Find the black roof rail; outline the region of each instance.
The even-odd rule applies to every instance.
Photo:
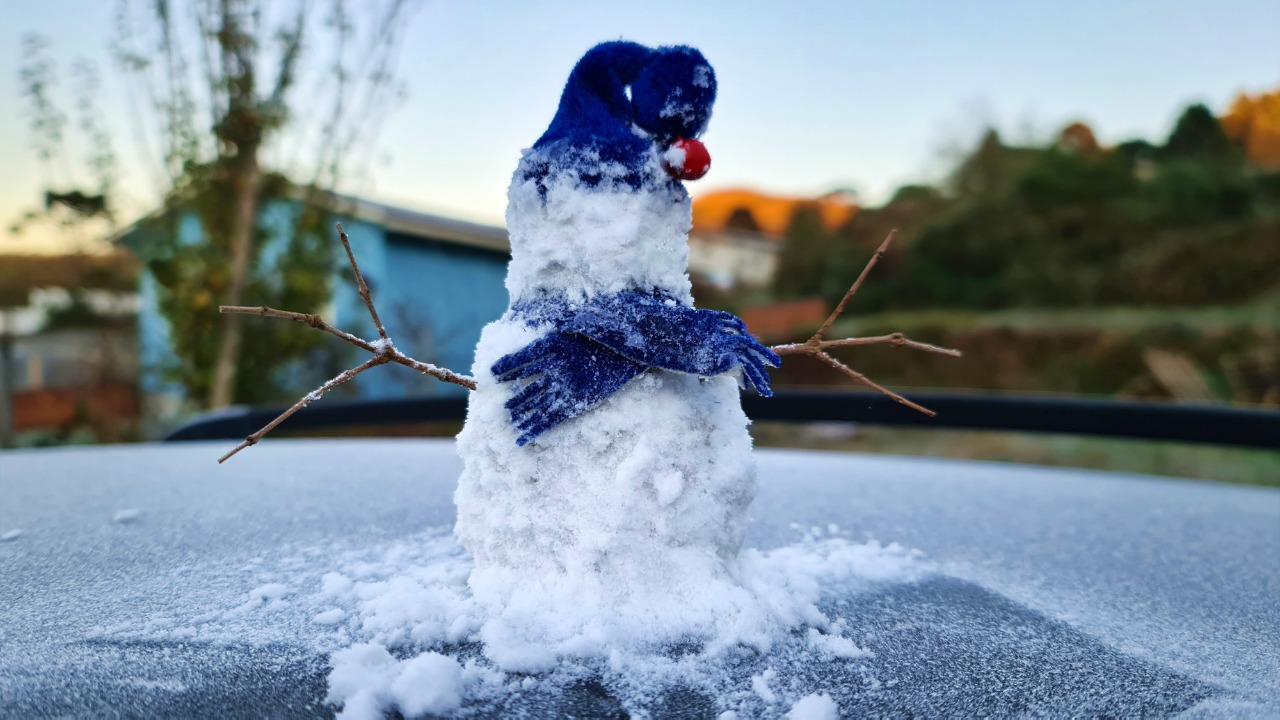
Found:
[[[930,418],[878,394],[842,391],[786,389],[778,391],[773,399],[744,394],[742,403],[749,417],[758,421],[815,422],[850,422],[909,427],[1076,434],[1121,438],[1159,440],[1280,450],[1280,410],[1083,398],[911,392],[911,399],[939,413]],[[325,428],[464,420],[466,411],[466,396],[446,396],[377,400],[328,400],[303,409],[281,425],[287,430],[300,431]],[[232,408],[202,415],[170,432],[162,441],[243,439],[276,417],[284,408],[272,408]]]

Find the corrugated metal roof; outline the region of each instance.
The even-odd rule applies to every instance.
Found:
[[[503,227],[472,222],[353,197],[339,196],[337,211],[371,223],[378,224],[393,232],[509,253],[510,249],[507,230]]]
[[[507,230],[503,227],[467,221],[350,196],[336,195],[334,210],[337,215],[351,217],[380,225],[388,230],[413,237],[453,243],[509,254],[510,246]],[[112,234],[107,240],[114,243],[123,240],[133,233],[138,224],[148,219],[161,216],[167,208],[160,208]]]

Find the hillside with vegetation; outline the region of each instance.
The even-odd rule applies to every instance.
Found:
[[[1275,363],[1280,351],[1280,171],[1266,151],[1265,133],[1240,131],[1250,125],[1236,116],[1231,135],[1206,107],[1187,107],[1163,143],[1134,140],[1103,148],[1086,125],[1074,122],[1046,147],[1015,147],[991,130],[940,186],[903,186],[883,207],[863,209],[832,230],[816,204],[797,206],[784,236],[770,301],[819,297],[834,305],[889,229],[898,228],[898,240],[847,312],[849,331],[863,333],[896,329],[967,351],[962,362],[864,349],[856,362],[882,380],[908,386],[933,386],[1280,403]],[[783,383],[828,382],[823,374],[800,368],[782,374]],[[733,308],[735,297],[716,299]]]
[[[699,297],[738,312],[754,304],[819,297],[833,307],[891,228],[899,236],[832,333],[841,337],[903,331],[915,339],[963,350],[960,360],[874,347],[846,349],[842,359],[879,382],[900,389],[928,387],[1026,393],[1070,393],[1159,400],[1280,405],[1280,93],[1241,97],[1221,120],[1200,104],[1185,109],[1167,138],[1157,143],[1137,139],[1104,148],[1087,125],[1074,122],[1044,147],[1015,147],[990,130],[942,183],[902,187],[881,207],[861,209],[845,224],[832,228],[816,203],[797,205],[783,236],[774,284],[769,289],[703,295]],[[845,440],[816,444],[854,449],[1015,459],[1039,463],[1096,466],[1254,482],[1280,480],[1280,456],[1273,452],[1226,459],[1218,449],[1092,440],[900,431],[873,427]],[[781,385],[840,385],[844,380],[819,364],[796,358],[776,376]],[[759,428],[758,440],[765,444],[803,445],[812,441],[785,427]],[[804,340],[813,329],[796,327],[793,340]]]

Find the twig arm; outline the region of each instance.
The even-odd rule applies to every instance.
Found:
[[[318,315],[288,311],[262,306],[220,306],[219,311],[225,314],[243,314],[290,320],[321,330],[363,349],[375,355],[387,355],[387,362],[397,363],[431,376],[439,380],[462,386],[470,390],[475,390],[475,382],[473,378],[407,356],[396,349],[389,339],[375,344],[336,328],[323,321]]]
[[[370,291],[355,258],[349,239],[341,223],[336,223],[336,228],[350,264],[358,287],[358,291],[368,310],[374,323],[380,338],[384,341],[390,339],[381,321],[375,306],[372,301]]]
[[[837,340],[821,340],[817,345],[821,349],[879,344],[887,344],[899,347],[905,347],[931,353],[946,355],[952,357],[961,357],[962,353],[957,350],[938,346],[909,339],[901,333],[892,333],[887,335],[864,337],[849,338]],[[808,342],[771,346],[771,350],[780,355],[812,354],[810,350],[812,346]]]
[[[848,303],[860,288],[872,269],[886,252],[889,246],[896,236],[897,230],[893,228],[873,254],[857,278],[841,300],[813,337],[821,341],[830,327],[844,311]]]
[[[385,356],[379,355],[370,359],[358,366],[344,371],[305,396],[262,428],[252,434],[230,451],[218,459],[219,465],[243,449],[256,444],[265,435],[273,430],[291,416],[314,401],[320,399],[326,392],[335,387],[351,380],[361,373],[371,368],[389,362]]]
[[[225,314],[239,314],[254,315],[295,321],[326,332],[356,346],[375,354],[380,352],[374,345],[356,336],[336,328],[325,322],[319,315],[280,310],[263,306],[219,306],[219,312]]]
[[[825,334],[844,311],[848,303],[860,288],[874,266],[885,253],[898,232],[893,229],[873,254],[859,275],[839,303],[816,332],[805,342],[771,346],[772,351],[781,356],[790,355],[809,355],[837,369],[858,383],[866,385],[906,406],[933,417],[936,413],[893,392],[874,382],[827,353],[829,348],[882,344],[886,344],[954,357],[961,357],[960,351],[911,340],[901,333],[896,332],[885,335],[826,340]]]
[[[856,382],[866,385],[889,397],[897,402],[931,417],[937,416],[935,412],[910,400],[874,382],[861,373],[853,370],[839,361],[824,353],[819,357],[825,362],[848,376]]]
[[[219,458],[218,463],[224,462],[245,448],[253,445],[291,416],[335,387],[349,381],[370,368],[390,363],[400,364],[440,380],[474,390],[477,384],[473,378],[406,356],[395,347],[381,321],[371,297],[370,291],[357,263],[347,235],[339,222],[336,227],[350,264],[361,296],[378,331],[379,340],[371,342],[334,327],[323,320],[319,315],[281,310],[264,306],[220,306],[219,311],[224,314],[255,315],[297,322],[330,334],[373,354],[372,358],[357,366],[344,371],[301,399],[261,429],[249,436],[232,450]]]

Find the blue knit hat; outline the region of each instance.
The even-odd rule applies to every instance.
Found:
[[[528,170],[542,176],[566,171],[576,172],[583,183],[594,186],[607,179],[619,179],[634,187],[670,178],[656,178],[645,172],[655,150],[661,153],[679,139],[694,139],[706,129],[716,94],[716,82],[713,69],[698,50],[683,45],[653,49],[628,41],[611,41],[595,46],[580,59],[568,77],[556,114],[547,130],[534,145],[536,167]]]

